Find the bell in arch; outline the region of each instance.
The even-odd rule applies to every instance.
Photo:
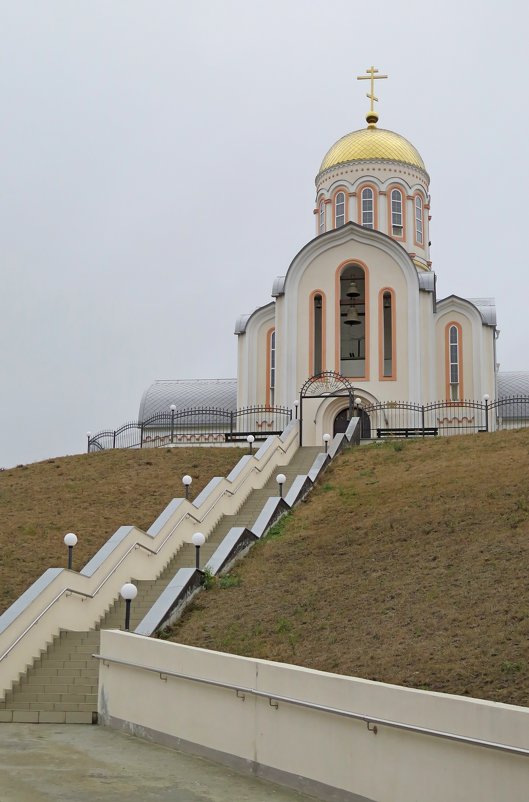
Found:
[[[360,296],[360,292],[355,281],[353,280],[352,279],[347,290],[346,295],[348,297],[358,297]]]
[[[345,318],[344,323],[347,325],[359,325],[361,322],[357,309],[353,306],[351,306]]]

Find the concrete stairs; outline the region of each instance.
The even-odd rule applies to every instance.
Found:
[[[94,629],[87,632],[61,631],[0,701],[0,722],[57,723],[95,723],[97,719],[98,663],[91,655],[99,651],[99,633],[101,629],[120,629],[124,627],[125,603],[118,597]],[[235,515],[223,517],[211,533],[201,550],[200,558],[201,566],[205,565],[232,526],[252,526],[269,496],[278,496],[278,486],[274,476],[281,472],[287,477],[282,491],[285,496],[297,474],[307,474],[321,448],[305,447],[298,450],[289,464],[277,470],[262,489],[253,491]],[[133,581],[138,587],[138,595],[132,603],[130,627],[131,631],[139,624],[179,568],[195,566],[195,547],[187,542],[176,553],[156,579]]]
[[[308,472],[315,458],[322,450],[317,447],[304,447],[296,452],[289,465],[277,470],[262,489],[253,491],[235,515],[223,517],[209,535],[207,540],[200,550],[200,565],[204,566],[233,526],[250,526],[254,523],[268,498],[279,494],[275,476],[282,471],[287,478],[282,492],[285,496],[296,475]],[[178,569],[195,565],[195,548],[193,544],[185,543],[168,563],[161,574],[155,580],[132,580],[138,588],[138,595],[131,605],[131,630],[135,629],[176,573]],[[118,597],[100,625],[104,629],[119,628],[123,625],[125,614],[125,603]]]
[[[97,715],[98,664],[91,656],[99,647],[99,631],[86,632],[63,631],[53,640],[12,688],[0,703],[0,722],[57,723],[95,723]]]

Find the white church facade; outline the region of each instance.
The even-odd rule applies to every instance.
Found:
[[[237,319],[235,330],[238,342],[237,380],[157,381],[143,395],[139,415],[140,422],[175,405],[177,409],[194,406],[224,406],[236,409],[252,407],[295,409],[300,390],[312,376],[332,375],[332,395],[323,393],[306,408],[303,444],[320,443],[322,434],[343,430],[349,416],[392,402],[424,404],[439,402],[453,410],[454,421],[465,421],[464,400],[493,404],[502,394],[502,383],[510,394],[529,396],[529,373],[498,374],[496,352],[497,326],[494,300],[489,298],[436,297],[436,278],[430,257],[430,201],[428,172],[418,150],[400,134],[378,127],[378,116],[374,109],[374,81],[381,77],[373,67],[361,79],[371,80],[371,108],[366,116],[367,126],[342,136],[325,154],[317,174],[314,210],[315,236],[296,254],[285,273],[274,279],[270,301]]]
[[[493,299],[465,299],[453,295],[440,300],[436,296],[436,283],[429,252],[430,195],[429,178],[423,160],[413,145],[397,133],[377,127],[378,116],[372,109],[367,115],[367,127],[345,135],[325,154],[316,178],[315,237],[294,257],[285,275],[275,279],[272,290],[273,301],[238,319],[235,332],[238,337],[237,406],[291,405],[307,378],[329,370],[344,377],[354,386],[355,402],[366,406],[385,401],[431,401],[494,398],[496,385],[496,317]],[[316,433],[333,430],[334,421],[346,401],[335,398],[317,406]]]

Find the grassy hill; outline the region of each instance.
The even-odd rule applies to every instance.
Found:
[[[298,664],[319,669],[414,687],[529,705],[529,430],[419,441],[391,442],[346,451],[325,474],[321,485],[232,571],[200,596],[169,635],[173,640],[203,647]]]
[[[411,686],[529,705],[529,434],[528,430],[422,441],[385,443],[347,451],[327,470],[319,487],[230,573],[201,595],[171,634],[172,639],[199,646],[300,664],[325,670]],[[115,451],[55,459],[0,472],[0,610],[4,609],[49,566],[66,564],[65,532],[74,530],[80,539],[74,555],[74,567],[80,568],[121,524],[136,524],[146,529],[171,498],[182,493],[181,476],[187,472],[193,476],[193,496],[215,475],[225,475],[241,456],[241,449],[175,449]]]
[[[0,614],[47,568],[66,564],[67,550],[63,543],[64,534],[73,530],[80,540],[74,550],[74,569],[79,570],[121,525],[134,524],[147,529],[173,497],[183,495],[182,476],[187,473],[193,477],[191,497],[195,497],[214,475],[225,476],[244,452],[237,448],[173,448],[175,449],[119,450],[60,458],[0,471]]]

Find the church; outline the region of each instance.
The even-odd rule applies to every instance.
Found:
[[[238,340],[237,380],[157,381],[143,395],[138,419],[142,421],[174,404],[180,409],[184,406],[226,405],[235,409],[258,406],[297,408],[300,389],[321,373],[331,378],[327,393],[320,392],[303,418],[304,445],[320,443],[323,433],[343,431],[350,415],[389,402],[426,404],[439,401],[460,406],[465,399],[494,401],[501,392],[496,359],[497,326],[494,300],[489,298],[436,297],[436,277],[430,257],[430,180],[425,163],[415,146],[400,134],[380,127],[375,106],[375,80],[388,77],[372,67],[358,79],[370,81],[369,104],[365,127],[343,135],[324,155],[315,179],[316,189],[314,209],[315,236],[294,257],[285,273],[274,278],[270,301],[239,317],[234,330]],[[511,393],[529,393],[528,374],[504,374]]]

